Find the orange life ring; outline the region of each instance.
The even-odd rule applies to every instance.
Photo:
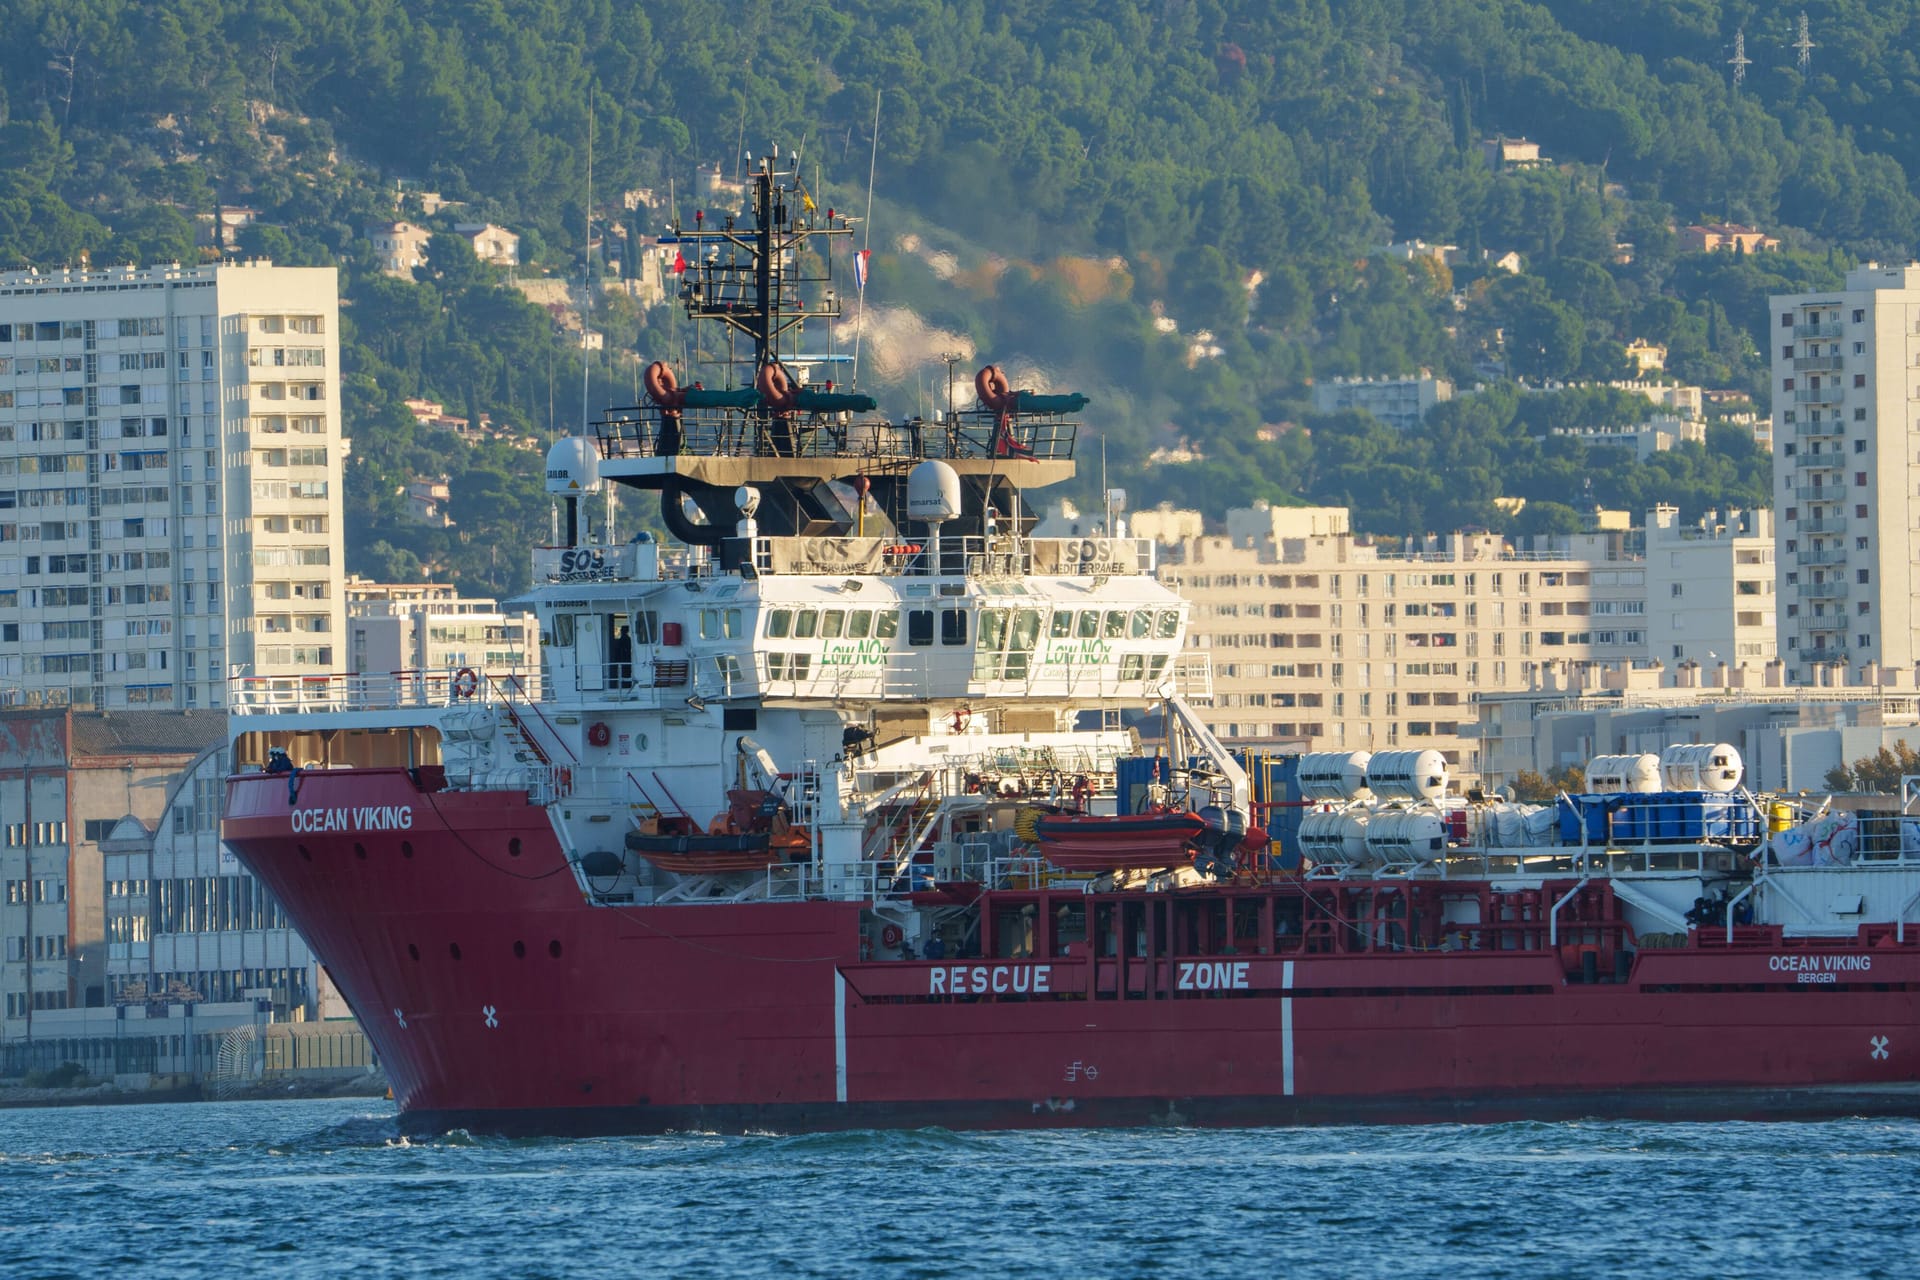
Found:
[[[648,365],[643,375],[643,380],[648,397],[656,404],[666,408],[679,408],[684,404],[684,398],[678,387],[677,379],[670,366],[663,361],[656,361]]]
[[[904,939],[904,933],[898,925],[892,924],[886,924],[881,931],[880,938],[883,946],[891,948],[900,946]]]
[[[587,739],[590,744],[596,747],[605,747],[610,743],[612,735],[610,728],[605,722],[595,722],[588,727],[587,734]]]
[[[1013,393],[1010,382],[997,366],[989,364],[983,367],[977,372],[975,380],[976,391],[981,403],[986,409],[999,413],[1011,408],[1013,401]]]
[[[455,673],[452,683],[452,691],[455,697],[468,700],[476,695],[479,685],[479,678],[475,670],[469,667],[463,667]]]
[[[797,399],[797,388],[791,377],[778,362],[770,362],[762,366],[756,377],[756,388],[767,407],[777,412],[784,412],[792,409]]]

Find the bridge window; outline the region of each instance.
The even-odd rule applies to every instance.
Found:
[[[703,639],[735,638],[740,633],[742,614],[740,609],[702,609],[700,613],[700,634]]]
[[[1179,614],[1177,609],[1162,609],[1157,614],[1155,635],[1157,639],[1172,639],[1177,636],[1179,624]]]
[[[796,612],[793,634],[795,638],[813,638],[818,635],[819,623],[818,611],[811,609],[803,609]]]
[[[769,680],[781,680],[804,681],[810,678],[812,655],[801,653],[767,653],[766,659]]]
[[[787,638],[792,632],[793,610],[784,608],[772,610],[768,615],[766,634],[768,638]]]
[[[910,646],[923,647],[933,645],[934,615],[931,610],[915,609],[907,612],[907,638]]]
[[[849,639],[867,639],[872,634],[872,611],[863,609],[848,611],[846,634]]]
[[[822,612],[821,634],[823,638],[839,638],[844,634],[846,611],[839,609],[827,609]]]
[[[982,610],[973,670],[974,679],[1000,679],[1003,663],[1002,646],[1005,638],[1007,615],[1005,611],[994,609]]]
[[[1142,654],[1128,654],[1123,656],[1120,671],[1120,679],[1125,680],[1136,680],[1142,678],[1144,670],[1144,659]]]
[[[642,610],[634,612],[632,620],[632,634],[634,643],[641,645],[654,645],[658,643],[659,633],[659,621],[657,611],[651,610]]]
[[[1154,624],[1153,620],[1154,616],[1153,611],[1143,609],[1134,611],[1131,617],[1129,629],[1129,639],[1146,639],[1152,634]]]
[[[873,634],[875,638],[891,640],[898,635],[898,612],[893,610],[882,610],[875,613]]]
[[[1082,611],[1078,616],[1076,631],[1076,637],[1080,639],[1099,639],[1101,614],[1098,610],[1092,611]]]
[[[947,609],[941,611],[941,644],[947,646],[962,646],[968,644],[968,611],[960,609]]]
[[[1059,639],[1072,638],[1074,613],[1069,610],[1060,610],[1054,612],[1051,616],[1049,631],[1050,638]]]
[[[1128,616],[1125,611],[1115,610],[1109,610],[1105,616],[1104,638],[1111,640],[1118,640],[1124,638],[1126,629]]]

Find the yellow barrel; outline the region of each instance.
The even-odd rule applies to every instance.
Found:
[[[1768,828],[1771,833],[1786,831],[1794,825],[1794,807],[1785,801],[1774,801],[1769,805],[1768,816]]]

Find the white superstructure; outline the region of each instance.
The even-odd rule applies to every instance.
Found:
[[[100,707],[219,707],[232,672],[291,680],[335,670],[343,659],[341,476],[337,277],[335,269],[246,265],[0,274],[0,703]]]

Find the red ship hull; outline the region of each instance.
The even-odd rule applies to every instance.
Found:
[[[1345,954],[1058,956],[1051,959],[862,960],[861,903],[817,902],[625,907],[587,903],[541,809],[521,793],[421,791],[402,769],[308,773],[293,812],[282,777],[243,775],[231,783],[225,838],[277,896],[362,1020],[409,1126],[557,1132],[922,1125],[1001,1127],[1167,1122],[1237,1124],[1624,1115],[1689,1117],[1920,1113],[1920,945],[1876,945],[1820,987],[1800,985],[1780,946],[1641,950],[1621,982],[1580,983],[1559,949]]]

